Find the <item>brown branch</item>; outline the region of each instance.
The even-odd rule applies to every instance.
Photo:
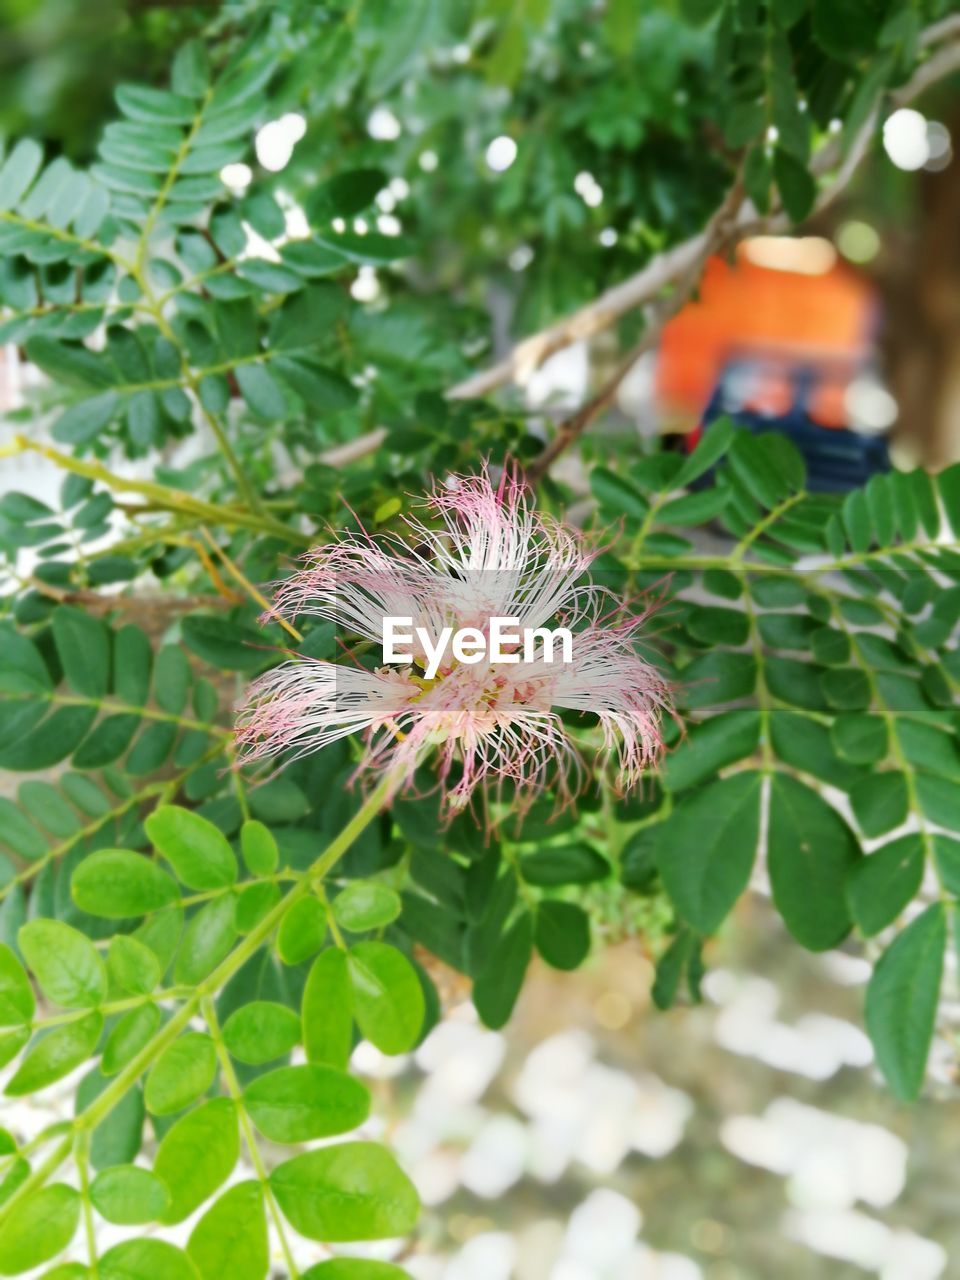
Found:
[[[31,576],[26,579],[27,584],[41,595],[60,603],[80,604],[93,613],[129,612],[138,615],[138,619],[150,614],[166,615],[201,608],[221,609],[234,607],[243,601],[243,597],[232,595],[229,599],[219,595],[201,594],[185,597],[167,596],[142,596],[106,595],[96,590],[81,588],[66,588]]]
[[[891,100],[896,106],[902,106],[914,100],[934,84],[960,69],[960,38],[957,41],[937,48],[925,62],[918,66],[908,81],[903,85],[892,91]]]
[[[947,17],[927,27],[920,35],[918,43],[922,47],[927,47],[945,40],[960,36],[960,14],[955,14]]]
[[[589,425],[613,400],[621,384],[641,356],[656,345],[665,325],[687,302],[697,288],[707,259],[739,237],[740,214],[745,202],[742,179],[738,176],[724,201],[715,213],[702,237],[702,250],[690,264],[669,295],[654,302],[644,333],[599,392],[559,425],[553,437],[542,452],[525,470],[531,484],[540,479],[560,454],[576,441]]]

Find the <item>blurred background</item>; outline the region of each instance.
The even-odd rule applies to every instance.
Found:
[[[457,304],[449,318],[470,358],[492,340],[494,352],[589,300],[604,286],[623,280],[675,240],[699,230],[722,192],[733,147],[710,123],[715,30],[691,19],[714,11],[713,2],[526,5],[505,27],[498,5],[414,0],[403,23],[382,4],[164,4],[66,0],[1,0],[0,137],[34,136],[78,164],[93,160],[100,128],[110,117],[115,83],[161,79],[178,44],[200,31],[229,36],[260,19],[263,35],[289,63],[274,95],[278,115],[258,132],[255,151],[259,175],[274,173],[290,210],[288,234],[297,235],[297,204],[348,144],[351,158],[384,168],[393,179],[378,198],[377,231],[416,242],[415,289]],[[878,144],[843,193],[794,236],[748,238],[729,258],[711,260],[699,298],[671,323],[658,350],[642,359],[617,396],[619,416],[647,433],[689,433],[721,410],[786,429],[815,453],[823,432],[856,432],[866,471],[884,463],[887,440],[899,465],[944,465],[960,457],[960,168],[954,158],[960,103],[956,75],[878,123]],[[616,352],[610,333],[559,353],[527,380],[527,408],[563,410],[602,381]],[[354,283],[355,298],[372,302],[402,286],[367,266]],[[415,330],[402,340],[423,361],[432,337],[427,319],[410,315]],[[832,128],[829,94],[816,84],[817,101],[798,103]],[[224,180],[241,192],[254,171],[236,164]],[[448,353],[436,350],[434,373],[460,373]],[[8,348],[4,386],[9,404],[16,352]]]
[[[945,1058],[935,1069],[945,1095],[902,1108],[878,1085],[859,1013],[868,967],[854,952],[808,956],[789,943],[759,895],[713,945],[703,1006],[658,1014],[648,1006],[652,967],[639,942],[618,942],[573,976],[536,971],[505,1034],[481,1029],[451,974],[444,1020],[412,1059],[385,1061],[362,1045],[355,1065],[378,1082],[378,1123],[387,1126],[427,1205],[421,1252],[403,1262],[419,1280],[853,1280],[935,1280],[960,1252],[955,1206],[960,1188],[960,1111]],[[232,165],[223,182],[242,192],[255,172],[273,174],[295,236],[303,198],[345,147],[391,175],[377,202],[377,231],[408,236],[417,250],[403,277],[363,266],[351,287],[358,302],[395,304],[385,359],[416,364],[435,383],[457,378],[641,268],[660,250],[700,229],[726,184],[725,140],[709,135],[711,34],[676,4],[626,6],[630,31],[624,41],[602,5],[519,6],[515,25],[467,21],[467,5],[413,3],[391,29],[384,5],[124,4],[109,0],[0,0],[0,137],[32,136],[79,164],[92,160],[118,81],[162,82],[173,51],[190,35],[263,21],[262,38],[298,52],[273,99],[277,114],[257,131],[250,165]],[[621,385],[613,411],[599,428],[620,440],[670,435],[684,449],[719,412],[756,427],[785,429],[800,442],[822,487],[841,489],[888,464],[941,466],[960,457],[960,83],[956,77],[878,122],[876,147],[844,194],[793,236],[754,236],[709,263],[700,291]],[[521,409],[550,416],[580,405],[618,360],[611,333],[555,354],[522,386]],[[38,378],[9,343],[0,364],[0,412],[21,411]],[[0,485],[46,496],[57,474],[26,458],[7,464]],[[348,49],[338,39],[347,17],[359,33]],[[458,336],[460,357],[435,336],[445,328]]]

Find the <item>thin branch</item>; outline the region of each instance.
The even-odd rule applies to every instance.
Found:
[[[9,443],[0,447],[0,459],[26,452],[38,453],[63,469],[102,483],[114,492],[138,494],[162,510],[193,517],[208,525],[247,528],[275,536],[286,541],[303,544],[307,538],[272,517],[249,510],[244,506],[223,506],[195,498],[187,492],[144,480],[134,480],[111,472],[95,462],[70,455],[17,433]]]
[[[644,334],[597,394],[561,423],[548,445],[526,470],[527,477],[532,483],[541,478],[559,455],[578,439],[588,426],[613,400],[621,384],[641,356],[656,345],[667,322],[680,311],[697,288],[707,259],[738,237],[741,211],[745,203],[742,180],[738,177],[724,201],[712,218],[703,236],[703,247],[670,294],[654,303]]]
[[[902,106],[914,100],[934,84],[960,69],[960,39],[955,42],[938,47],[926,61],[917,68],[909,80],[891,93],[891,99],[895,105]]]
[[[918,43],[922,47],[927,47],[945,40],[960,36],[960,14],[955,14],[939,21],[926,28],[920,35]]]

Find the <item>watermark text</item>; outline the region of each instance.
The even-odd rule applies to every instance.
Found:
[[[407,664],[415,662],[423,666],[426,679],[433,679],[450,658],[469,666],[482,662],[512,664],[542,661],[547,664],[572,662],[573,635],[568,628],[520,627],[520,618],[492,616],[486,631],[476,627],[443,627],[435,638],[429,629],[420,626],[414,627],[412,616],[384,616],[382,633],[384,663]],[[555,656],[559,646],[560,658]]]

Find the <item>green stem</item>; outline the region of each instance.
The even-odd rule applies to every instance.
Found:
[[[54,692],[31,692],[20,695],[0,695],[0,700],[11,701],[44,701],[61,706],[88,706],[110,713],[133,715],[143,719],[176,724],[182,729],[199,731],[222,738],[232,738],[232,732],[226,728],[213,723],[141,705],[130,704],[107,697],[100,698]]]
[[[10,444],[0,449],[0,459],[29,451],[38,453],[63,469],[103,484],[115,492],[135,493],[147,498],[160,509],[195,518],[197,523],[247,528],[302,545],[309,541],[303,535],[267,514],[260,514],[243,506],[225,506],[198,499],[183,491],[148,481],[130,479],[113,473],[94,461],[78,458],[18,434]]]
[[[760,720],[760,740],[764,774],[770,775],[774,768],[774,757],[770,736],[770,724],[772,697],[767,684],[764,659],[764,649],[745,571],[737,568],[735,572],[741,583],[743,593],[744,609],[748,622],[749,630],[749,640],[754,656],[757,668],[756,695]]]
[[[78,1134],[74,1152],[80,1186],[85,1233],[91,1276],[96,1277],[99,1273],[89,1180],[89,1155],[90,1135],[86,1132]]]
[[[191,989],[182,985],[177,985],[147,994],[127,997],[105,1002],[94,1007],[106,1017],[134,1009],[147,1004],[155,1004],[189,996]],[[35,1020],[32,1024],[32,1030],[46,1030],[52,1027],[82,1020],[90,1014],[91,1008],[82,1008]]]
[[[217,1052],[223,1078],[228,1091],[235,1102],[240,1125],[250,1157],[263,1191],[264,1199],[278,1235],[291,1280],[298,1280],[299,1274],[286,1233],[283,1219],[273,1194],[269,1179],[243,1099],[243,1093],[222,1035],[213,1000],[209,998],[202,1000],[201,1010]]]

